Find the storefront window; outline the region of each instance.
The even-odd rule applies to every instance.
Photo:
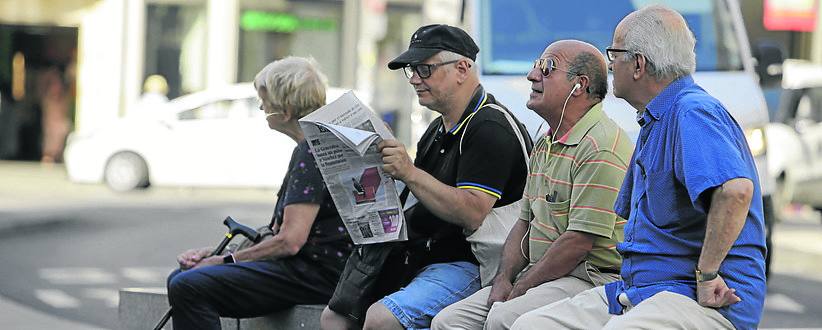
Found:
[[[206,51],[206,5],[202,4],[148,4],[146,10],[146,34],[144,79],[149,76],[155,74],[163,76],[168,84],[168,97],[172,98],[205,88],[206,59],[204,55]]]
[[[282,3],[278,7],[268,6],[255,2],[251,4],[242,3],[239,20],[238,81],[252,81],[255,74],[269,62],[289,56],[312,56],[320,65],[322,71],[328,76],[330,85],[339,85],[341,71],[339,67],[341,52],[342,2],[316,2],[294,1]]]

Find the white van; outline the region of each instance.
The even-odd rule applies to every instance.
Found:
[[[661,3],[678,11],[683,15],[696,36],[696,72],[693,77],[697,83],[722,102],[746,132],[749,145],[755,158],[762,187],[768,231],[768,247],[770,251],[770,230],[773,220],[771,194],[774,180],[767,170],[767,154],[764,128],[769,121],[766,103],[758,82],[738,2],[734,0],[700,0],[678,1],[615,0],[564,1],[523,0],[474,0],[468,2],[471,15],[467,24],[480,48],[478,59],[482,84],[516,115],[527,126],[533,137],[547,130],[547,123],[525,106],[530,90],[530,84],[524,77],[547,45],[559,39],[578,39],[591,43],[602,51],[611,44],[614,28],[630,12],[653,3]],[[635,139],[640,131],[636,119],[636,110],[627,103],[609,93],[604,103],[605,112]]]

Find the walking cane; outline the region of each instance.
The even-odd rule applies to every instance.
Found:
[[[209,256],[213,256],[221,254],[232,238],[238,234],[242,235],[254,243],[258,243],[261,237],[261,235],[255,230],[247,226],[238,223],[229,216],[222,223],[228,227],[228,231],[225,236],[217,247]],[[172,315],[173,309],[169,308],[165,315],[160,320],[154,328],[154,330],[159,330],[163,328]]]

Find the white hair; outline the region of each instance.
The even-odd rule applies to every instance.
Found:
[[[299,119],[325,105],[327,79],[323,73],[318,70],[316,61],[312,58],[306,58],[290,56],[268,64],[255,76],[254,83],[255,89],[265,86],[267,99],[277,107],[290,108]]]
[[[465,56],[451,51],[443,50],[436,54],[438,58],[440,63],[445,62],[462,60],[466,60],[469,64],[471,73],[476,75],[478,71],[477,70],[476,65],[473,60]],[[451,70],[450,66],[445,70]]]
[[[667,7],[660,5],[653,5],[641,9],[626,17],[623,26],[625,48],[630,51],[640,53],[647,59],[649,72],[656,80],[674,79],[691,74],[695,71],[696,62],[695,57],[695,37],[682,16],[677,12]]]

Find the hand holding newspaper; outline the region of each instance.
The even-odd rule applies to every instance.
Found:
[[[336,100],[317,110],[300,120],[301,127],[328,189],[348,232],[355,244],[365,244],[401,240],[407,240],[407,232],[396,182],[382,170],[382,157],[376,146],[381,140],[394,138],[381,119],[355,96],[350,90]]]

